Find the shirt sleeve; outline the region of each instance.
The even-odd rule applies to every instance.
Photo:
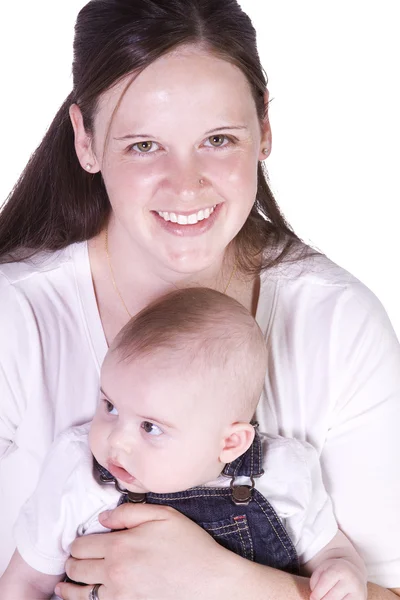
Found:
[[[11,451],[17,429],[25,409],[26,403],[26,381],[29,377],[29,341],[26,330],[16,327],[16,323],[22,323],[24,318],[19,305],[17,293],[4,276],[0,275],[0,294],[1,300],[0,323],[0,461]],[[21,378],[21,370],[25,376]]]
[[[14,529],[14,534],[18,550],[25,562],[37,571],[52,575],[59,575],[65,572],[65,562],[69,555],[69,549],[70,545],[77,535],[77,528],[79,524],[79,514],[82,483],[82,472],[85,468],[87,460],[82,444],[69,440],[69,431],[57,437],[44,463],[38,485],[34,493],[22,508]],[[90,475],[89,468],[86,473]]]
[[[330,542],[337,533],[338,527],[331,501],[324,487],[318,453],[309,443],[293,441],[293,447],[297,456],[299,467],[296,471],[296,476],[298,480],[298,486],[295,481],[291,491],[294,497],[297,497],[298,505],[301,509],[284,519],[284,523],[295,546],[299,559],[300,564],[304,564],[310,560]]]
[[[19,499],[26,496],[26,489],[33,489],[38,471],[36,458],[25,451],[24,445],[19,435],[19,430],[25,414],[29,396],[29,388],[33,364],[32,342],[34,335],[29,328],[20,301],[17,289],[10,284],[5,276],[0,273],[0,436],[0,530],[1,534],[0,553],[0,576],[6,567],[15,548],[11,524],[15,522],[21,503]],[[23,472],[23,477],[16,477],[15,472]]]
[[[325,484],[332,499],[334,510],[339,526],[357,548],[366,563],[370,581],[389,588],[400,587],[400,439],[399,431],[400,419],[400,347],[385,311],[374,295],[361,284],[353,284],[342,297],[332,324],[331,355],[331,384],[334,401],[327,435],[321,456]]]

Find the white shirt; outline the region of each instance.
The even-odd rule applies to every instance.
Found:
[[[256,317],[266,336],[270,359],[265,388],[257,416],[262,431],[310,442],[320,454],[325,486],[332,499],[336,517],[342,529],[354,543],[366,562],[370,580],[386,587],[400,587],[400,435],[400,348],[385,311],[372,293],[348,273],[322,256],[300,264],[281,266],[262,275],[261,290]],[[92,418],[98,398],[99,370],[107,348],[94,294],[86,243],[80,243],[48,256],[38,256],[33,262],[8,264],[0,266],[0,532],[0,572],[4,569],[13,550],[12,528],[20,508],[36,487],[42,462],[54,438],[68,427],[85,423]]]
[[[89,423],[82,426],[69,429],[58,437],[45,461],[37,489],[22,509],[15,528],[15,539],[19,553],[30,566],[38,571],[52,575],[59,575],[65,572],[65,562],[70,554],[70,546],[77,535],[108,531],[98,521],[99,512],[117,507],[120,494],[112,484],[99,485],[93,474],[93,461],[88,442]],[[264,475],[255,480],[255,486],[270,503],[285,526],[295,546],[301,565],[310,560],[325,546],[330,542],[337,532],[337,525],[330,502],[323,485],[317,452],[311,445],[294,440],[277,436],[270,437],[262,436]],[[229,487],[230,478],[220,477],[214,481],[203,484],[209,487]],[[247,477],[238,477],[234,480],[237,485],[250,483]]]

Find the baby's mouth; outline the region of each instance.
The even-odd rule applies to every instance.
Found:
[[[107,463],[107,469],[117,480],[122,481],[126,483],[131,484],[135,481],[135,477],[131,475],[131,474],[118,464],[110,460]]]

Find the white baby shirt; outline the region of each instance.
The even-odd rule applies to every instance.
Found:
[[[64,573],[65,562],[70,553],[70,545],[78,535],[109,531],[98,522],[99,512],[117,507],[120,495],[113,484],[99,484],[93,474],[93,460],[88,444],[89,423],[68,430],[59,436],[45,461],[37,489],[23,507],[15,527],[15,537],[18,550],[23,558],[32,568],[47,574],[58,575]],[[285,526],[295,546],[301,563],[307,562],[333,538],[337,531],[337,526],[330,501],[323,487],[317,452],[308,444],[286,438],[262,435],[265,474],[256,480],[256,487],[272,505]],[[206,486],[224,487],[231,485],[227,477],[220,477]],[[248,483],[247,477],[235,479],[235,484]]]

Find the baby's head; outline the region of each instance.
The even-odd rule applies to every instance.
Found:
[[[221,472],[226,463],[231,462],[246,451],[253,441],[254,430],[250,422],[261,394],[266,371],[267,359],[265,340],[256,322],[243,306],[231,298],[213,290],[202,288],[192,288],[173,292],[151,304],[130,321],[121,331],[106,355],[101,372],[101,399],[92,424],[89,440],[92,451],[98,462],[108,469],[125,488],[131,491],[165,493],[181,491],[215,479]]]

